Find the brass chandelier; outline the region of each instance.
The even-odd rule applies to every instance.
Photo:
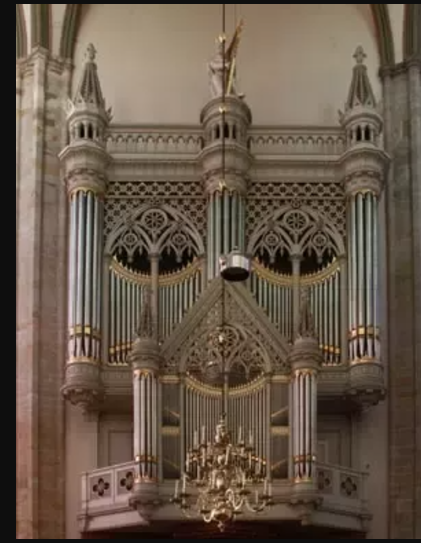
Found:
[[[190,518],[200,516],[206,524],[215,522],[222,533],[226,526],[244,512],[259,513],[272,503],[272,492],[271,485],[266,477],[267,473],[267,464],[256,456],[251,436],[248,445],[240,435],[237,444],[233,444],[227,428],[225,414],[223,414],[215,432],[214,441],[207,444],[204,438],[205,431],[200,442],[196,442],[188,453],[186,461],[186,471],[182,479],[180,488],[180,481],[176,481],[176,489],[172,502],[178,505],[185,515]],[[263,493],[259,493],[258,487],[263,483]]]
[[[233,442],[227,425],[228,393],[229,373],[226,367],[226,356],[227,340],[225,332],[225,279],[222,283],[222,323],[218,330],[218,345],[221,351],[222,371],[224,378],[222,393],[222,416],[216,427],[213,441],[206,441],[206,427],[202,427],[200,441],[198,431],[194,432],[193,445],[187,454],[185,462],[185,471],[180,481],[176,481],[175,492],[171,502],[178,506],[187,518],[202,518],[205,523],[216,523],[221,532],[241,514],[249,512],[255,514],[262,512],[272,504],[272,486],[268,477],[268,469],[266,461],[258,456],[255,450],[252,431],[246,440],[241,427],[239,428],[237,443]]]
[[[218,330],[217,340],[221,355],[221,368],[224,379],[222,391],[222,416],[216,427],[213,441],[206,442],[206,427],[202,427],[199,441],[198,430],[194,432],[193,447],[188,451],[185,463],[185,471],[180,482],[176,481],[175,493],[171,501],[178,506],[188,518],[201,517],[205,523],[216,523],[221,532],[241,514],[248,512],[256,514],[262,512],[272,504],[272,486],[268,477],[268,469],[266,461],[258,456],[255,450],[252,431],[246,440],[241,427],[238,431],[238,438],[236,444],[232,441],[227,422],[229,382],[229,372],[227,366],[227,344],[225,316],[225,279],[222,283],[222,322]]]

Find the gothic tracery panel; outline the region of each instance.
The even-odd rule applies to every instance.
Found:
[[[255,229],[266,217],[285,205],[295,208],[299,206],[306,206],[324,215],[335,227],[341,235],[345,237],[346,229],[345,198],[342,186],[338,183],[333,181],[303,182],[289,181],[269,182],[260,182],[256,179],[249,187],[247,202],[247,222],[246,227],[248,240],[253,234]]]

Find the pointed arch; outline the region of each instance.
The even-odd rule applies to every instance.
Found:
[[[421,5],[419,4],[405,4],[404,30],[403,35],[404,42],[403,44],[404,58],[405,60],[417,57],[421,58]]]
[[[27,47],[27,37],[26,24],[24,12],[23,8],[23,4],[16,4],[16,58],[22,58],[26,57],[28,52]]]
[[[79,32],[82,9],[83,4],[67,4],[65,12],[60,45],[60,56],[65,59],[73,60],[74,53],[77,37]]]
[[[389,66],[395,63],[395,55],[392,30],[389,13],[388,4],[370,4],[374,20],[377,37],[377,43],[380,61],[380,66]],[[67,4],[64,21],[60,49],[60,56],[66,59],[72,60],[74,55],[75,46],[80,27],[83,4]]]
[[[371,8],[377,35],[377,43],[379,54],[380,63],[381,67],[390,66],[395,64],[395,55],[393,35],[388,6],[388,4],[370,4]]]
[[[50,50],[51,38],[51,4],[31,4],[31,49],[39,46]]]

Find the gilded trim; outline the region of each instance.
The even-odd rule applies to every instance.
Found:
[[[288,437],[290,434],[290,430],[289,426],[275,426],[271,428],[271,436]]]
[[[100,364],[100,360],[93,357],[73,357],[73,356],[69,358],[67,362],[67,366],[75,364],[91,364],[96,365]]]
[[[195,259],[193,262],[180,271],[174,273],[162,275],[159,276],[159,287],[170,287],[184,282],[202,272],[202,263],[200,259]],[[110,268],[118,277],[132,283],[146,286],[151,284],[151,276],[147,274],[135,272],[129,269],[129,268],[118,262],[117,258],[113,257]]]
[[[269,283],[280,286],[292,288],[293,286],[293,277],[278,273],[270,270],[263,265],[262,266],[257,259],[253,261],[253,270],[259,278],[265,280]],[[340,260],[335,259],[330,266],[317,273],[306,275],[300,277],[300,282],[302,286],[310,286],[318,283],[322,283],[340,271]]]

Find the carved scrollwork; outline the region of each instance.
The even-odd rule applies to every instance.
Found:
[[[330,258],[344,254],[345,250],[342,237],[333,225],[321,214],[305,206],[284,206],[267,219],[259,224],[249,242],[248,253],[260,257],[267,256],[270,264],[274,263],[278,255],[298,255],[303,256],[315,254],[320,264],[326,255]]]
[[[203,240],[193,223],[175,209],[169,206],[154,201],[139,208],[122,219],[111,234],[108,241],[108,251],[116,255],[126,252],[129,263],[134,259],[136,253],[152,255],[153,254],[174,253],[177,262],[181,262],[184,254],[190,257],[204,255],[204,247]]]

